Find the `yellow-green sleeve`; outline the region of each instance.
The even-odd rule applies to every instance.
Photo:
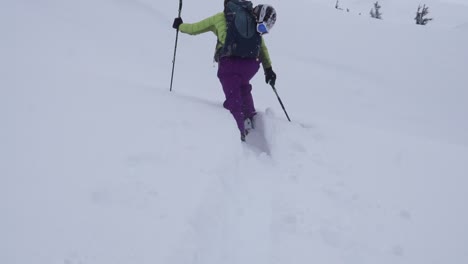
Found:
[[[262,40],[260,52],[260,58],[264,69],[266,69],[272,67],[272,63],[269,54],[268,49],[262,36]]]
[[[190,24],[191,23],[184,23],[180,25],[179,30],[183,33],[189,34],[192,35],[196,35],[210,31],[215,33],[216,35],[216,30],[215,26],[217,21],[217,17],[220,15],[218,14],[215,15],[207,18],[199,22]]]

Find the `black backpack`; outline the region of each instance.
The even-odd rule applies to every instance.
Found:
[[[226,20],[227,32],[224,45],[220,50],[219,57],[232,56],[246,58],[258,58],[260,53],[261,41],[261,36],[256,29],[257,23],[254,15],[252,2],[243,0],[231,0],[227,2],[224,11]]]

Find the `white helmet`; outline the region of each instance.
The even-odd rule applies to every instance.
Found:
[[[260,4],[255,7],[253,11],[259,25],[259,26],[263,25],[264,30],[263,31],[265,32],[260,32],[261,30],[258,31],[263,34],[264,34],[269,32],[274,25],[276,21],[276,12],[274,8],[272,6],[264,4]]]

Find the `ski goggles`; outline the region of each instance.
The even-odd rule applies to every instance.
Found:
[[[269,31],[266,23],[264,22],[260,22],[262,23],[258,23],[256,29],[257,27],[257,32],[261,34],[262,35],[268,33],[268,31]]]

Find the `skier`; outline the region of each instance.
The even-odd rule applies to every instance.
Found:
[[[268,51],[262,36],[270,31],[276,22],[276,11],[272,6],[263,4],[253,7],[251,1],[239,0],[224,0],[224,11],[193,24],[184,23],[180,17],[174,19],[173,28],[190,35],[195,35],[211,31],[217,36],[217,42],[215,54],[215,61],[219,63],[217,75],[222,85],[225,96],[224,107],[230,111],[236,122],[241,136],[241,140],[245,142],[245,137],[253,126],[253,118],[256,113],[251,92],[252,88],[250,81],[258,71],[261,63],[264,69],[266,84],[275,85],[276,75],[272,68],[271,62]]]

